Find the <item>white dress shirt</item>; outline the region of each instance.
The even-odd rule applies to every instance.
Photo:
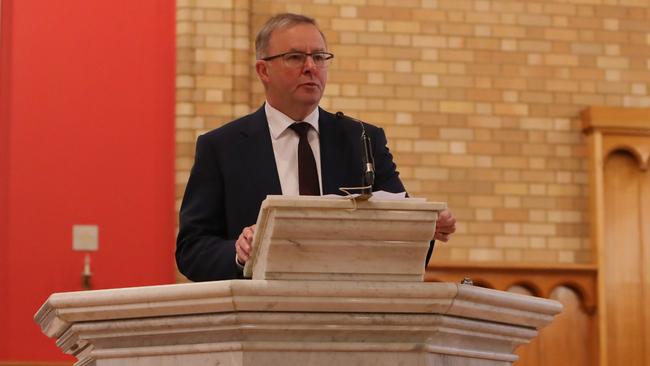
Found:
[[[299,195],[298,154],[299,135],[289,128],[290,124],[301,121],[295,121],[270,105],[267,101],[265,104],[265,111],[268,122],[271,139],[280,182],[283,195],[295,196]],[[308,132],[308,140],[316,162],[320,191],[322,195],[322,185],[318,121],[319,119],[319,109],[317,108],[302,121],[308,123],[313,127]]]

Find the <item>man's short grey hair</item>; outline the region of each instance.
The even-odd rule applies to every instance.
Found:
[[[319,31],[325,42],[327,44],[325,36],[316,23],[315,19],[303,15],[291,13],[282,13],[274,16],[267,20],[258,33],[255,42],[256,59],[261,59],[269,56],[267,52],[271,36],[274,31],[280,29],[287,28],[302,24],[309,24],[315,26]]]

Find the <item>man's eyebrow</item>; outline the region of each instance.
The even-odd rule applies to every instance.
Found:
[[[308,53],[304,51],[303,50],[294,48],[290,48],[287,52],[293,52]],[[316,48],[318,49],[313,49],[311,53],[327,52],[326,51],[326,49],[322,48]]]

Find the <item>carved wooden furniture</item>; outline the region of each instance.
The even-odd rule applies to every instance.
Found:
[[[598,364],[597,299],[597,269],[595,265],[556,265],[499,263],[481,264],[452,264],[435,262],[435,257],[429,264],[425,277],[427,281],[459,282],[466,278],[472,279],[474,285],[500,290],[552,299],[562,303],[564,308],[551,325],[541,330],[540,334],[530,343],[517,348],[517,354],[521,357],[514,366],[542,366],[557,365],[590,366]],[[552,353],[547,350],[557,350]]]
[[[619,108],[591,107],[582,113],[583,127],[588,139],[590,164],[590,188],[592,232],[591,237],[595,248],[599,272],[598,283],[598,297],[601,365],[650,365],[650,281],[650,177],[648,170],[650,155],[650,108]]]

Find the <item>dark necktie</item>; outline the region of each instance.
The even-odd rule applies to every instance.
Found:
[[[290,125],[290,128],[297,133],[299,137],[298,151],[299,195],[320,195],[319,181],[318,176],[316,162],[311,148],[308,141],[308,132],[311,127],[311,125],[305,122],[298,122]]]

